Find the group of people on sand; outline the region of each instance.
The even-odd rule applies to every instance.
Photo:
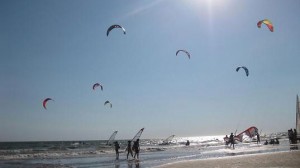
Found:
[[[293,132],[293,129],[289,129],[291,130],[288,130],[288,136],[291,144],[297,144],[297,131],[295,128]]]
[[[232,132],[228,138],[227,134],[224,138],[225,142],[227,146],[230,144],[230,149],[232,145],[234,150],[235,149],[234,146],[235,142],[233,133]]]
[[[125,151],[127,150],[127,161],[128,159],[129,153],[132,157],[133,158],[138,160],[139,158],[140,147],[139,144],[139,139],[135,140],[137,141],[134,141],[133,145],[131,145],[131,141],[128,141],[127,147]],[[114,145],[115,145],[116,156],[116,160],[120,159],[119,158],[119,152],[120,146],[118,142],[119,141],[115,141]],[[134,151],[134,156],[133,154]]]
[[[228,138],[227,134],[224,138],[225,144],[228,146],[230,143],[230,149],[232,145],[234,150],[235,149],[234,145],[235,143],[235,139],[234,139],[235,137],[232,132]],[[260,142],[260,136],[258,132],[255,133],[257,137],[257,144],[261,143]]]

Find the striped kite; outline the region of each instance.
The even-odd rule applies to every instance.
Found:
[[[263,23],[268,27],[271,32],[275,31],[274,30],[274,29],[273,25],[271,21],[267,19],[263,19],[265,20],[262,20],[257,23],[257,27],[260,28],[261,28],[262,23]]]

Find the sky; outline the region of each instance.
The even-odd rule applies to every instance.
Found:
[[[234,131],[240,132],[251,126],[255,126],[264,133],[284,131],[295,127],[296,95],[300,93],[300,0],[244,0],[132,0],[128,1],[120,0],[0,0],[0,141],[106,140],[115,130],[119,131],[115,139],[131,139],[141,128],[146,127],[141,138],[165,138],[171,135],[184,136],[224,135]],[[257,21],[268,19],[274,24],[274,32],[270,32],[266,26],[257,27]],[[106,30],[113,24],[118,24],[126,28],[126,35],[119,29],[113,29],[107,37]],[[237,66],[246,66],[249,70],[248,78],[242,68],[236,73]],[[47,103],[47,110],[43,108],[42,101],[48,97],[54,100]],[[176,57],[176,51],[182,49],[188,51],[191,56],[190,60],[182,51]],[[103,85],[103,91],[91,87],[96,83]],[[114,107],[103,106],[106,100],[110,101]]]

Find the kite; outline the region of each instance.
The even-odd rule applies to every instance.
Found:
[[[236,136],[235,135],[235,139],[241,142],[243,141],[243,135],[247,135],[248,137],[252,138],[258,134],[258,130],[255,126],[251,126],[253,127],[250,127]]]
[[[235,136],[234,137],[234,141],[237,141],[242,142],[243,140],[243,136],[246,135],[250,138],[252,138],[257,135],[258,135],[258,130],[255,126],[251,126],[253,127],[250,127],[244,131],[239,134]],[[230,141],[229,137],[225,136],[227,137],[224,137],[224,141],[225,141],[227,145],[228,143],[229,145]]]
[[[247,68],[244,66],[240,66],[236,68],[237,73],[241,67],[242,68],[245,70],[246,76],[250,75],[249,74],[248,68]]]
[[[257,27],[260,28],[261,28],[262,23],[263,23],[268,27],[271,32],[275,31],[274,30],[274,29],[273,25],[271,21],[267,19],[263,19],[265,20],[262,20],[257,23]]]
[[[107,31],[107,36],[108,36],[111,30],[115,28],[121,28],[122,29],[124,34],[126,34],[126,32],[124,28],[122,26],[118,25],[113,25],[109,27]]]
[[[185,50],[178,50],[176,53],[176,57],[177,55],[180,51],[186,53],[189,59],[190,59],[190,55],[189,52],[188,52]]]
[[[93,90],[97,89],[96,88],[96,87],[100,87],[103,92],[103,86],[101,84],[97,83],[96,82],[93,86]]]
[[[107,100],[106,102],[105,100],[104,106],[107,104],[111,105],[110,106],[110,108],[112,108],[112,104]]]
[[[45,98],[43,102],[43,106],[46,110],[47,109],[46,106],[47,102],[50,100],[54,101],[54,100],[50,98],[46,98],[46,100]]]

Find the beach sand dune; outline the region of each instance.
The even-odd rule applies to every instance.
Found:
[[[296,168],[300,168],[300,151],[288,151],[290,152],[271,153],[263,154],[247,155],[239,156],[235,156],[224,158],[220,158],[201,160],[190,161],[180,162],[160,166],[160,168],[200,168],[198,167],[205,168],[242,168],[249,167],[247,168],[268,167],[273,167]]]

